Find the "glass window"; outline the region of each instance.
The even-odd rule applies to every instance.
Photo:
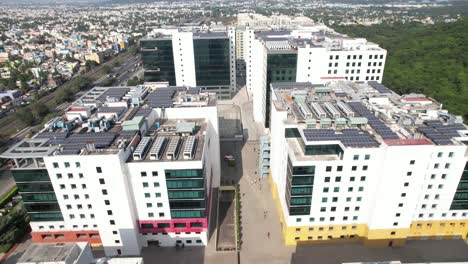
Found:
[[[54,162],[53,165],[54,168],[59,168],[59,164],[56,162]]]
[[[189,169],[187,170],[166,170],[165,172],[166,178],[170,179],[173,178],[203,178],[203,170],[199,169]]]

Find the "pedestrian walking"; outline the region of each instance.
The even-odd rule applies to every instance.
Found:
[[[268,232],[267,235],[268,239],[270,239],[270,232]]]

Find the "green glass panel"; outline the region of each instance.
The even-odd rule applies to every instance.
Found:
[[[454,197],[454,200],[467,200],[468,202],[468,192],[457,192]]]
[[[315,173],[315,166],[295,166],[292,171],[293,173],[293,175],[311,175]]]
[[[293,207],[289,208],[289,214],[292,215],[309,215],[310,213],[310,206],[307,206],[303,207]]]
[[[193,198],[204,198],[205,196],[205,192],[202,190],[198,191],[169,191],[168,194],[169,199],[176,199]]]
[[[451,206],[450,209],[451,210],[468,210],[468,201],[454,201]]]
[[[177,200],[175,201],[170,201],[170,208],[173,209],[190,209],[201,208],[205,208],[205,201],[203,200]]]
[[[24,205],[25,209],[29,212],[45,212],[56,211],[60,211],[60,207],[59,207],[58,203],[47,203],[43,202],[45,203],[24,203]]]
[[[170,85],[176,85],[175,76],[175,72],[173,54],[172,39],[149,39],[147,40],[141,40],[140,42],[142,62],[145,70],[144,75],[144,80],[147,82],[169,82]]]
[[[288,138],[297,138],[301,137],[299,130],[296,128],[286,128],[285,131],[285,137]]]
[[[32,183],[17,183],[18,191],[21,192],[52,192],[54,191],[53,187],[51,183],[44,182],[40,183],[34,183],[30,182]]]
[[[202,218],[206,217],[206,215],[205,210],[190,210],[186,211],[178,210],[171,210],[171,217],[174,218]]]
[[[193,39],[194,56],[196,79],[197,86],[221,86],[230,84],[230,75],[229,40],[228,38],[221,38],[216,39]]]
[[[61,213],[29,213],[30,217],[31,217],[31,221],[63,221],[63,217]]]
[[[201,169],[188,169],[186,170],[166,170],[165,172],[166,178],[170,179],[173,178],[203,178],[203,170]]]
[[[468,182],[460,182],[458,186],[457,190],[468,190]]]
[[[167,187],[168,189],[172,189],[197,188],[202,188],[204,185],[203,179],[199,179],[201,180],[169,180],[165,183],[167,183]]]
[[[312,193],[312,187],[292,187],[291,191],[291,195],[311,195]]]
[[[25,202],[32,202],[39,201],[37,202],[51,201],[55,201],[57,200],[55,194],[53,193],[24,193],[20,196],[22,196],[22,200]]]
[[[311,197],[292,197],[290,201],[290,204],[293,205],[310,205],[311,203]]]
[[[49,174],[48,176],[47,170],[11,170],[11,172],[16,182],[21,182],[40,181],[50,181]]]
[[[343,151],[341,147],[338,145],[335,144],[331,145],[313,145],[305,146],[305,152],[304,150],[305,155],[342,155]]]
[[[312,176],[306,176],[302,177],[293,177],[291,182],[293,186],[302,185],[313,185],[314,177]]]

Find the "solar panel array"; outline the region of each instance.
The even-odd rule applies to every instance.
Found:
[[[348,102],[348,105],[358,114],[362,117],[366,117],[368,119],[368,123],[384,140],[387,139],[399,139],[399,136],[395,133],[377,117],[371,113],[371,111],[366,108],[362,103],[358,102]]]
[[[448,145],[452,144],[451,138],[460,136],[457,130],[466,130],[465,126],[461,124],[456,124],[446,125],[441,122],[437,120],[429,120],[425,121],[426,127],[418,127],[418,130],[437,145]]]
[[[68,136],[68,133],[64,132],[42,132],[38,134],[37,134],[35,138],[47,138],[49,139],[48,144],[51,145],[62,145],[65,141]]]
[[[130,89],[128,88],[109,88],[102,94],[98,97],[95,99],[98,101],[104,102],[105,101],[107,97],[113,97],[119,99],[117,100],[121,100],[128,91],[130,91]]]
[[[147,117],[151,114],[152,110],[151,108],[140,108],[135,115],[136,116],[142,116]]]
[[[155,108],[168,108],[173,107],[173,101],[172,99],[176,91],[175,89],[167,88],[160,88],[158,89],[157,89],[153,92],[149,93],[147,97],[147,102],[150,107]]]
[[[368,81],[368,83],[372,88],[376,89],[379,93],[384,94],[390,94],[393,92],[390,89],[380,83],[379,83],[375,81]]]
[[[186,94],[190,94],[194,95],[195,94],[199,94],[201,90],[201,88],[199,87],[193,87],[189,88],[186,92]]]
[[[332,129],[304,129],[303,132],[305,137],[307,141],[333,141],[337,140],[343,142],[341,143],[347,147],[378,147],[379,143],[367,132],[356,129],[344,129],[339,132]]]
[[[83,146],[89,143],[94,143],[96,148],[105,148],[111,145],[115,138],[116,138],[117,134],[112,132],[102,132],[98,133],[90,133],[76,134],[72,134],[66,139],[65,144],[68,145],[83,145]]]

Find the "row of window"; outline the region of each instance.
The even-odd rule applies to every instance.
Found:
[[[341,176],[337,176],[335,177],[334,178],[334,182],[341,182],[341,178],[342,178]],[[324,180],[325,183],[331,182],[332,177],[325,177]],[[352,176],[349,178],[350,182],[354,182],[356,179],[356,177]],[[361,176],[360,179],[361,182],[364,182],[366,180],[366,176]]]
[[[74,177],[73,173],[67,173],[67,178],[69,179],[73,179]],[[56,175],[57,179],[62,179],[63,177],[64,176],[60,173],[57,173]],[[78,178],[84,178],[84,177],[83,173],[78,173]]]
[[[41,235],[41,238],[45,240],[50,239],[65,239],[65,235],[63,234],[45,234]],[[95,238],[100,238],[99,233],[93,233],[89,234],[83,233],[79,234],[79,233],[75,235],[77,239]]]
[[[383,59],[384,55],[380,54],[382,55],[375,54],[375,55],[370,54],[372,55],[368,55],[368,58],[371,59]],[[347,58],[348,60],[353,59],[362,59],[363,57],[363,55],[347,55]],[[336,61],[337,60],[339,59],[339,55],[334,55],[336,56],[330,55],[329,54],[329,59],[332,60],[333,60],[334,57]],[[311,56],[311,53],[310,54]]]
[[[328,240],[335,239],[340,238],[338,239],[354,238],[358,236],[356,235],[342,235],[333,237],[333,236],[330,235],[326,237],[321,236],[317,236],[317,240]],[[307,240],[314,240],[314,238],[313,236],[309,236],[308,235]],[[295,237],[295,240],[301,240],[300,237]]]
[[[149,183],[147,182],[143,182],[142,185],[144,188],[148,188],[149,187]],[[153,187],[160,187],[160,183],[158,182],[153,182]]]
[[[80,214],[78,215],[79,219],[87,219],[85,214]],[[69,214],[69,218],[71,219],[75,219],[75,215],[73,214]],[[95,215],[94,214],[90,214],[89,217],[91,219],[95,219]]]
[[[81,229],[81,228],[85,229],[89,228],[89,225],[86,224],[81,227],[78,226],[80,225],[73,225],[72,228],[75,229]],[[54,230],[55,228],[55,226],[51,225],[47,227],[51,230]],[[59,224],[58,229],[65,229],[65,226],[64,225],[60,225]],[[38,226],[39,230],[42,230],[46,227],[44,226]],[[98,226],[97,224],[93,224],[92,226],[93,228],[97,228]]]
[[[342,230],[348,230],[348,226],[341,226],[341,228],[336,227],[336,228],[332,226],[328,226],[330,227],[308,227],[307,230],[310,232],[317,231],[325,231]],[[300,232],[304,229],[307,229],[305,228],[303,228],[299,227],[295,229],[296,232]],[[358,227],[354,225],[349,229],[354,230],[358,229],[356,228]]]
[[[83,209],[83,205],[81,204],[77,204],[76,207],[76,209],[80,210]],[[66,208],[70,210],[72,209],[72,205],[68,204],[67,203]],[[87,209],[92,209],[92,205],[91,204],[87,204]]]
[[[438,226],[444,228],[444,227],[449,226],[452,228],[455,228],[457,226],[461,227],[465,227],[467,225],[463,222],[459,223],[458,222],[458,226],[456,223],[449,223],[449,225],[446,225],[446,223],[440,223]],[[416,223],[416,228],[420,229],[421,228],[424,226],[429,228],[436,227],[438,225],[430,223],[425,224],[419,223],[417,225]],[[410,226],[412,227],[415,225],[413,224]]]
[[[78,194],[74,194],[73,197],[75,200],[79,200],[80,199],[80,195]],[[70,196],[66,194],[64,196],[63,194],[63,199],[65,200],[69,200],[70,198]],[[89,195],[88,194],[84,194],[84,199],[89,199]]]
[[[71,167],[71,163],[69,162],[64,162],[64,165],[63,163],[64,168],[69,168]],[[60,167],[58,162],[54,162],[53,165],[54,168],[60,168]],[[81,166],[80,162],[75,162],[75,166],[76,168],[80,168]]]
[[[339,200],[339,198],[337,197],[332,197],[331,202],[338,202]],[[328,197],[323,197],[321,202],[323,203],[327,203],[328,201]],[[356,202],[360,202],[362,201],[362,197],[356,197]],[[346,202],[350,202],[352,201],[352,197],[347,197],[346,200]]]
[[[349,217],[351,216],[343,216],[342,219],[342,221],[347,221],[351,219],[353,220],[351,221],[356,221],[358,220],[358,216],[352,216],[352,218]],[[326,220],[326,218],[324,217],[319,217],[319,222],[325,222]],[[297,217],[299,218],[296,218],[296,223],[300,223],[302,222],[302,218],[301,217]],[[315,218],[314,217],[310,217],[312,218],[309,218],[309,222],[311,223],[315,222]],[[329,221],[331,222],[335,221],[336,218],[334,217],[329,217]]]
[[[426,215],[422,213],[420,214],[418,214],[418,218],[424,218]],[[432,218],[434,217],[434,213],[429,213],[427,216],[427,217]],[[456,213],[451,213],[452,218],[453,217],[457,217],[459,215]],[[443,213],[442,212],[441,217],[447,217],[448,215],[447,213]],[[462,213],[461,216],[464,217],[468,216],[468,214],[466,213]]]
[[[330,190],[330,188],[328,187],[324,187],[322,191],[325,193],[328,193]],[[333,192],[338,192],[340,191],[340,187],[333,187]],[[348,192],[352,192],[354,191],[354,187],[348,187]],[[358,187],[358,191],[360,192],[364,191],[364,187]]]
[[[333,170],[333,166],[326,166],[326,172],[331,172]],[[339,172],[343,171],[343,166],[341,165],[336,167],[336,171]],[[354,155],[353,158],[353,160],[359,160],[359,155]],[[353,166],[350,168],[354,171],[356,171],[357,170],[357,166]],[[365,155],[365,160],[369,160],[370,159],[370,155]],[[363,170],[367,170],[368,166],[363,166]]]
[[[156,235],[160,234],[164,235],[168,235],[168,233],[167,232],[163,232],[161,233],[142,233],[142,235],[147,236],[152,235]],[[193,233],[191,232],[184,232],[184,234],[188,234],[189,235]],[[201,234],[201,232],[192,232],[195,234]],[[176,235],[181,234],[180,232],[175,232]]]
[[[60,184],[59,186],[61,190],[66,189],[66,185],[65,184]],[[77,185],[75,184],[70,184],[70,188],[73,189],[77,189]],[[87,188],[86,184],[81,184],[81,187],[84,191],[84,189],[88,189]]]

